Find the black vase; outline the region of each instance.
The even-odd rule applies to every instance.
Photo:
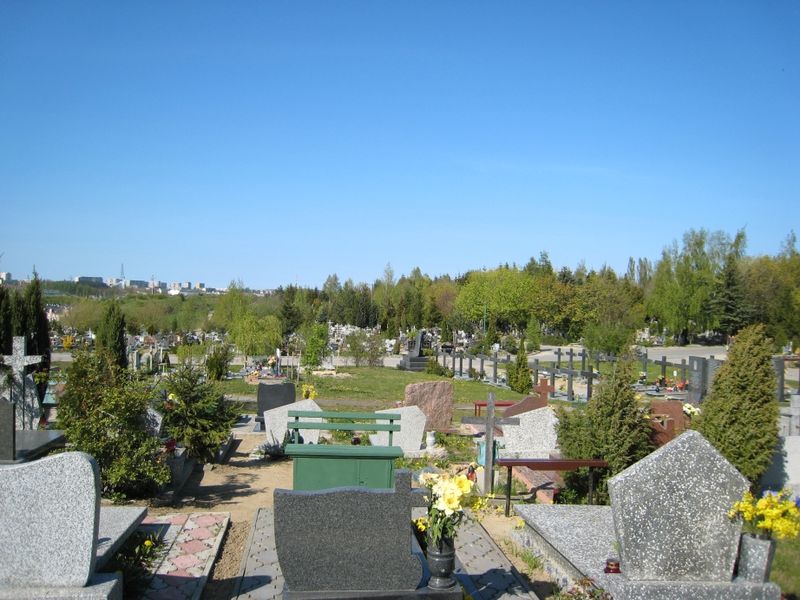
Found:
[[[428,586],[435,589],[446,589],[454,586],[456,582],[452,576],[455,566],[455,547],[453,538],[444,536],[435,544],[429,535],[427,542],[427,555],[428,563],[431,575]]]

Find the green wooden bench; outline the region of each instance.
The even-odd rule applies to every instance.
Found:
[[[321,411],[288,411],[289,420],[287,427],[292,434],[292,442],[286,445],[286,455],[293,459],[293,490],[316,490],[348,486],[354,486],[378,489],[394,488],[394,460],[403,456],[402,448],[392,445],[392,433],[400,430],[400,414]],[[328,430],[359,431],[367,432],[378,431],[389,431],[389,446],[383,446],[300,444],[299,430]],[[374,423],[342,423],[301,421],[308,418],[368,420]],[[380,424],[376,421],[389,421]]]

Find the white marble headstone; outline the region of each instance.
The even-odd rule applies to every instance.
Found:
[[[398,408],[374,411],[378,413],[392,413],[401,415],[400,421],[395,423],[400,424],[400,430],[392,433],[392,445],[400,447],[406,456],[419,456],[426,424],[426,416],[418,406],[408,406]],[[371,445],[388,446],[389,432],[382,431],[369,435]],[[378,423],[388,423],[388,421],[378,421]]]
[[[308,399],[299,401],[272,409],[263,412],[266,440],[268,444],[282,444],[288,430],[287,425],[289,419],[288,414],[289,411],[317,411],[321,412],[321,408],[312,400]],[[300,434],[304,439],[304,443],[308,444],[310,443],[317,444],[319,440],[320,430],[300,430]],[[301,421],[316,423],[317,422],[322,422],[322,418],[302,418]]]
[[[515,415],[520,421],[519,425],[502,425],[505,448],[499,451],[499,458],[547,458],[558,449],[558,441],[556,429],[558,420],[552,407],[545,407]]]

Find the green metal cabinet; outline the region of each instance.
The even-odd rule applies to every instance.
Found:
[[[349,486],[383,489],[394,487],[394,460],[404,455],[402,449],[391,445],[391,433],[399,430],[400,414],[314,411],[290,411],[288,428],[296,433],[302,429],[365,431],[389,431],[389,446],[331,445],[297,444],[297,436],[293,437],[295,442],[286,445],[286,455],[293,459],[293,489],[307,491]],[[390,423],[315,423],[299,421],[303,418],[343,418],[367,420],[384,420]]]
[[[316,490],[336,487],[353,486],[381,489],[394,487],[394,460],[403,455],[402,449],[397,447],[346,446],[342,445],[311,445],[287,444],[285,453],[293,459],[293,490]]]

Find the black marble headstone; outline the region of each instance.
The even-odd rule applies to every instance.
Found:
[[[263,416],[264,411],[269,410],[294,403],[296,399],[296,391],[294,383],[286,381],[286,382],[270,384],[262,383],[258,383],[257,399],[258,415]]]
[[[0,461],[12,461],[16,458],[15,435],[15,404],[4,398],[0,398]]]

